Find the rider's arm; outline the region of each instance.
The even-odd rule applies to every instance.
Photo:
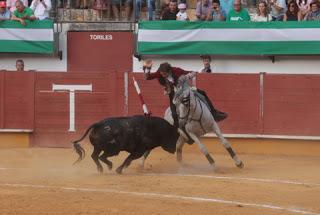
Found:
[[[173,67],[173,72],[174,72],[176,76],[180,78],[182,76],[183,76],[187,79],[191,79],[196,76],[196,72],[192,71],[186,71],[182,69],[177,67]]]
[[[150,80],[158,78],[162,77],[161,76],[160,72],[150,73],[150,70],[145,71],[144,69],[144,76],[145,80]]]

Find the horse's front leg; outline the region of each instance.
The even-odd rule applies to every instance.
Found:
[[[184,145],[184,140],[182,136],[180,134],[180,136],[177,142],[177,151],[176,149],[177,155],[177,161],[180,162],[182,161],[182,149]]]
[[[199,138],[195,135],[192,133],[188,133],[192,139],[196,142],[199,148],[202,153],[203,154],[204,154],[207,159],[212,167],[213,167],[214,170],[215,168],[215,162],[213,158],[212,158],[204,144],[200,142]]]
[[[222,133],[219,127],[215,121],[214,121],[213,125],[213,129],[220,141],[234,161],[236,166],[239,168],[243,168],[244,166],[243,162],[239,159],[232,148],[230,143],[226,140],[222,134]]]

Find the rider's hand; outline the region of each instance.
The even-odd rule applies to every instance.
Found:
[[[153,61],[150,59],[148,59],[144,61],[143,68],[146,68],[150,70],[153,64]]]

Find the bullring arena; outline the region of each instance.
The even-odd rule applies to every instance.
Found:
[[[140,169],[140,162],[136,161],[121,175],[116,174],[114,170],[110,171],[105,167],[104,174],[99,174],[90,156],[93,148],[86,142],[82,143],[86,150],[87,154],[86,158],[76,166],[71,166],[77,157],[73,149],[57,148],[0,149],[0,188],[0,214],[247,214],[320,214],[319,200],[320,196],[319,147],[316,142],[263,140],[237,139],[232,139],[234,149],[245,164],[245,169],[238,169],[219,143],[211,138],[206,138],[205,143],[218,164],[214,171],[195,145],[184,147],[183,162],[179,165],[174,156],[160,149],[152,151],[147,161],[144,169]],[[119,166],[127,154],[122,152],[119,157],[111,158],[115,167]]]
[[[37,26],[38,21],[24,28],[13,21],[7,21],[8,25],[0,26],[2,32],[8,32],[12,42],[2,41],[11,50],[1,50],[0,69],[0,215],[84,214],[193,215],[276,215],[280,214],[301,215],[320,215],[320,115],[319,34],[310,34],[310,29],[315,33],[320,26],[318,21],[305,26],[292,22],[288,25],[284,23],[224,23],[195,22],[185,23],[152,21],[139,23],[129,22],[109,22],[93,23],[78,19],[61,22],[56,22],[48,20]],[[86,150],[86,158],[76,165],[71,165],[78,157],[70,142],[79,139],[86,129],[96,121],[110,117],[143,114],[142,106],[132,81],[134,77],[138,82],[145,101],[153,116],[162,117],[169,104],[168,100],[157,80],[149,81],[144,80],[141,60],[154,56],[153,73],[161,63],[167,61],[173,65],[187,70],[198,71],[201,63],[199,55],[205,53],[213,56],[213,74],[200,73],[191,82],[198,88],[204,90],[217,108],[230,116],[218,125],[244,164],[244,169],[237,168],[226,150],[211,133],[201,139],[216,162],[216,169],[211,167],[196,145],[184,145],[182,163],[176,162],[176,155],[169,154],[160,148],[153,149],[143,169],[137,159],[120,175],[114,171],[128,155],[125,151],[109,159],[114,163],[111,172],[104,164],[104,172],[99,174],[91,157],[92,148],[87,137],[81,144]],[[25,62],[25,71],[12,71],[17,57],[23,58]],[[37,41],[34,33],[40,29],[51,40]],[[211,40],[199,42],[190,36],[197,38],[202,35],[205,29],[213,35],[206,35]],[[57,15],[84,11],[81,9],[59,9]],[[253,37],[253,41],[237,41],[239,31],[245,39]],[[13,35],[14,28],[28,35],[23,37]],[[169,31],[188,36],[185,41]],[[257,39],[252,30],[265,36]],[[216,32],[220,32],[220,40],[215,41]],[[231,33],[225,34],[226,27]],[[300,39],[296,44],[294,38]],[[187,29],[191,32],[183,33]]]
[[[260,135],[227,135],[235,151],[246,167],[238,169],[220,143],[210,136],[203,139],[206,146],[216,162],[216,170],[212,169],[196,145],[185,145],[183,153],[183,162],[179,165],[174,155],[168,153],[159,148],[151,152],[144,169],[139,168],[140,161],[136,161],[120,176],[114,171],[126,157],[126,152],[110,159],[115,165],[111,172],[104,166],[104,174],[99,174],[91,158],[92,148],[87,139],[82,143],[86,150],[87,157],[76,166],[71,165],[79,156],[71,148],[71,141],[79,138],[90,124],[107,116],[128,115],[141,114],[142,110],[133,84],[128,84],[128,89],[120,83],[126,83],[126,77],[131,79],[132,74],[108,73],[79,74],[75,73],[24,73],[2,72],[0,76],[6,90],[2,91],[3,98],[1,125],[5,127],[19,127],[19,130],[11,129],[1,129],[0,176],[0,214],[241,214],[320,214],[320,175],[319,140],[317,140],[318,125],[314,121],[318,116],[314,109],[319,101],[305,95],[311,94],[318,97],[318,91],[310,91],[317,88],[317,76],[288,76],[266,75],[263,79],[263,91],[259,86],[262,76],[254,74],[197,75],[197,86],[207,90],[209,96],[215,98],[216,104],[229,113],[229,118],[219,124],[223,132],[227,134],[255,133]],[[141,74],[134,74],[144,92],[145,100],[154,115],[161,116],[167,105],[167,99],[162,93],[162,88],[152,82],[144,82]],[[53,91],[57,84],[92,84],[93,92],[75,92],[75,132],[70,132],[69,103],[68,91]],[[312,103],[301,110],[298,102]],[[209,88],[212,83],[219,91]],[[306,136],[294,136],[297,132]],[[117,80],[119,84],[115,85],[113,80]],[[285,102],[278,102],[281,97]],[[91,103],[97,104],[92,109]],[[292,118],[293,112],[297,117]],[[259,97],[263,94],[263,100]]]

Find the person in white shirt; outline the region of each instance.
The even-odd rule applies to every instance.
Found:
[[[41,20],[48,19],[49,17],[49,11],[50,11],[52,6],[51,4],[51,0],[33,0],[30,7],[34,12],[34,16],[35,15],[37,19]]]
[[[270,5],[271,11],[270,13],[272,17],[273,21],[282,21],[285,13],[287,10],[286,0],[270,0]]]
[[[176,20],[183,21],[189,21],[189,20],[186,10],[186,4],[182,3],[181,2],[178,6],[179,11],[176,16]]]
[[[251,20],[255,22],[265,22],[272,21],[272,17],[269,12],[267,3],[264,1],[262,1],[258,3],[257,8],[257,13],[253,15],[253,16]]]

